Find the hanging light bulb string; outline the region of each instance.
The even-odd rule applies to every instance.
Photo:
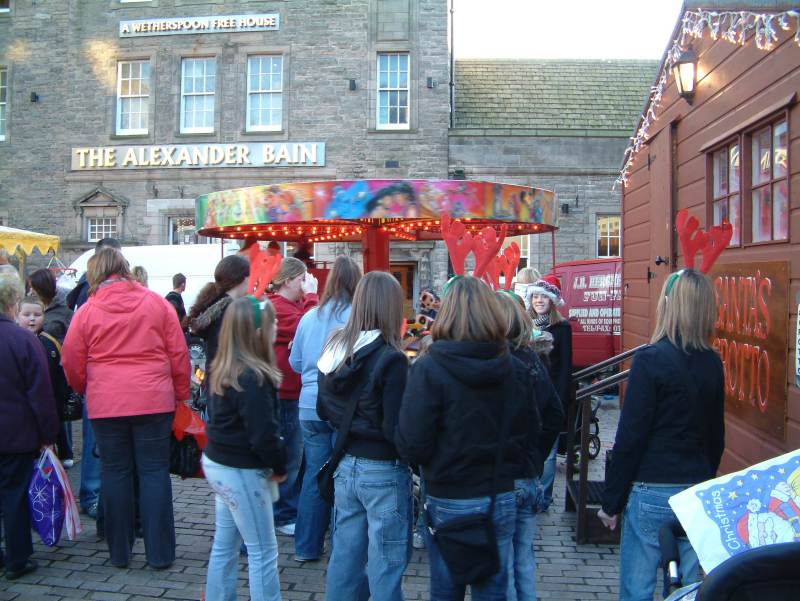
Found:
[[[684,12],[681,22],[681,30],[667,53],[658,80],[652,88],[646,111],[642,115],[635,135],[630,138],[630,143],[624,153],[623,166],[615,185],[621,184],[627,187],[634,159],[644,144],[648,141],[650,128],[657,118],[657,113],[672,70],[682,53],[687,47],[690,40],[702,38],[707,29],[712,40],[720,39],[739,45],[745,45],[751,33],[757,47],[764,51],[771,51],[778,40],[778,29],[785,31],[794,30],[794,42],[800,46],[800,10],[790,10],[778,13],[769,13],[745,11],[714,11],[698,9]]]

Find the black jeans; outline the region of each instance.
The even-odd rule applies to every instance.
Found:
[[[139,475],[139,502],[147,562],[153,567],[162,568],[170,565],[175,559],[175,537],[171,482],[169,474],[169,457],[170,435],[174,412],[91,420],[102,461],[101,477],[103,510],[106,537],[112,565],[128,566],[135,538],[134,523],[134,471]]]
[[[0,454],[0,514],[2,514],[2,525],[5,529],[5,558],[0,550],[0,564],[13,571],[22,569],[33,552],[31,533],[31,524],[28,501],[28,490],[33,470],[34,453],[24,453],[22,454]],[[4,529],[0,526],[0,536]]]

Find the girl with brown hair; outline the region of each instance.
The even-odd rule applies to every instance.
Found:
[[[293,536],[297,514],[297,507],[301,483],[298,478],[302,457],[302,443],[299,418],[299,400],[301,389],[301,378],[289,365],[289,354],[301,317],[318,304],[317,289],[318,283],[315,277],[308,272],[305,264],[297,259],[289,257],[282,260],[279,272],[272,280],[272,293],[267,296],[274,306],[278,321],[275,348],[278,366],[282,374],[282,382],[279,389],[281,428],[287,448],[287,479],[280,487],[280,498],[275,506],[274,517],[277,531],[281,534]]]
[[[225,314],[219,336],[219,348],[212,367],[215,376],[210,388],[207,429],[208,443],[204,450],[203,468],[207,481],[215,493],[215,533],[209,560],[205,599],[233,599],[236,595],[238,549],[242,540],[247,549],[251,599],[261,601],[277,601],[281,598],[277,567],[278,549],[272,514],[278,483],[286,479],[286,451],[279,427],[277,389],[281,380],[274,350],[276,321],[274,309],[269,301],[259,302],[252,296],[232,300]]]
[[[337,443],[343,440],[342,457],[331,457],[335,467],[334,520],[332,538],[332,551],[326,582],[326,598],[330,601],[350,601],[357,599],[366,574],[372,598],[388,601],[402,601],[402,577],[410,556],[412,515],[411,470],[401,459],[393,441],[407,373],[407,359],[400,349],[400,334],[403,316],[403,293],[394,276],[384,272],[370,272],[359,281],[354,294],[351,312],[345,327],[334,334],[325,346],[318,365],[320,371],[317,410],[319,416],[338,429]],[[346,420],[351,416],[349,428]]]
[[[521,472],[528,441],[539,436],[538,412],[532,400],[533,380],[524,364],[510,354],[507,342],[507,325],[497,299],[487,285],[471,276],[453,278],[447,289],[431,333],[434,340],[427,353],[413,363],[403,399],[396,436],[397,448],[405,459],[420,465],[426,488],[426,513],[431,580],[431,600],[463,599],[469,582],[473,600],[504,599],[507,592],[509,563],[516,521],[515,477]],[[463,518],[489,516],[497,551],[495,573],[478,579],[470,578],[452,555],[445,556],[432,532]]]
[[[299,401],[299,417],[302,434],[305,471],[299,498],[295,536],[295,559],[301,562],[318,560],[323,552],[325,534],[330,522],[331,509],[329,504],[320,498],[315,477],[319,470],[330,457],[334,443],[334,432],[329,423],[320,419],[316,411],[318,384],[318,372],[317,365],[323,346],[331,334],[345,325],[350,315],[352,298],[361,276],[361,269],[355,261],[347,256],[338,256],[329,274],[319,307],[313,308],[301,318],[292,344],[289,360],[292,369],[303,377]]]

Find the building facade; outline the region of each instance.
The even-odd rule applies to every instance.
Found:
[[[0,223],[60,235],[65,263],[108,235],[130,245],[204,243],[195,235],[194,198],[208,192],[275,182],[362,178],[467,178],[523,184],[555,190],[562,197],[556,261],[583,259],[620,253],[619,196],[611,191],[619,156],[653,78],[654,63],[631,61],[456,61],[455,112],[451,128],[447,0],[73,0],[0,0]],[[447,278],[447,255],[441,242],[394,242],[390,260],[410,299],[427,286],[439,288]],[[552,265],[551,239],[548,235],[522,238],[523,262],[545,271]],[[360,258],[359,244],[319,244],[315,257],[327,261],[344,252]]]
[[[0,219],[14,226],[59,234],[66,259],[113,235],[126,244],[162,244],[195,242],[194,197],[212,191],[274,182],[348,178],[446,178],[449,108],[447,85],[434,85],[448,80],[447,5],[440,0],[309,0],[305,1],[201,0],[47,0],[34,3],[14,0],[0,4],[0,107]],[[420,260],[410,252],[398,250],[401,259]]]
[[[450,170],[467,178],[538,186],[557,192],[560,212],[555,255],[556,262],[620,256],[621,223],[619,194],[614,185],[619,169],[619,160],[654,79],[659,61],[614,60],[458,60],[456,64],[455,124],[450,133]],[[520,241],[526,263],[546,273],[553,265],[552,237],[547,233]]]
[[[713,344],[720,354],[725,370],[726,448],[720,471],[730,472],[800,447],[800,332],[797,328],[797,309],[800,304],[800,158],[800,111],[796,102],[800,91],[800,48],[797,43],[797,23],[780,15],[797,7],[793,3],[758,0],[730,2],[723,0],[714,2],[685,2],[686,18],[693,31],[686,34],[679,19],[672,39],[679,44],[678,52],[665,55],[662,82],[653,93],[660,100],[650,100],[633,135],[630,153],[625,153],[623,208],[623,346],[626,350],[647,342],[655,325],[655,311],[667,275],[691,263],[676,234],[677,212],[685,209],[706,231],[728,221],[734,233],[709,273],[715,292],[718,316]],[[696,76],[690,79],[693,95],[680,96],[668,61],[687,50],[689,42],[695,55]],[[767,34],[762,19],[785,24]],[[696,267],[710,250],[705,247],[696,257]],[[754,25],[743,33],[734,25],[744,23]]]

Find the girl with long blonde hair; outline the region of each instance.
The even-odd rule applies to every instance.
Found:
[[[277,392],[281,380],[274,349],[276,318],[274,308],[268,300],[261,303],[251,295],[232,301],[226,310],[219,335],[219,346],[212,368],[214,374],[208,402],[207,445],[204,451],[203,468],[207,481],[215,493],[215,533],[208,568],[205,599],[235,599],[238,552],[242,539],[247,549],[251,599],[279,601],[280,591],[277,565],[278,549],[273,520],[273,503],[277,497],[277,484],[286,479],[286,449],[281,436]]]
[[[625,601],[652,599],[660,559],[658,533],[663,524],[676,519],[668,503],[671,496],[694,484],[713,478],[718,470],[724,449],[724,383],[722,362],[711,344],[716,314],[714,294],[707,276],[692,269],[684,269],[670,275],[665,282],[658,302],[656,324],[650,344],[634,354],[613,450],[613,461],[608,469],[600,518],[611,529],[616,528],[621,514],[622,530],[620,564],[620,600]],[[681,580],[688,583],[697,581],[698,559],[687,540],[679,541]]]

